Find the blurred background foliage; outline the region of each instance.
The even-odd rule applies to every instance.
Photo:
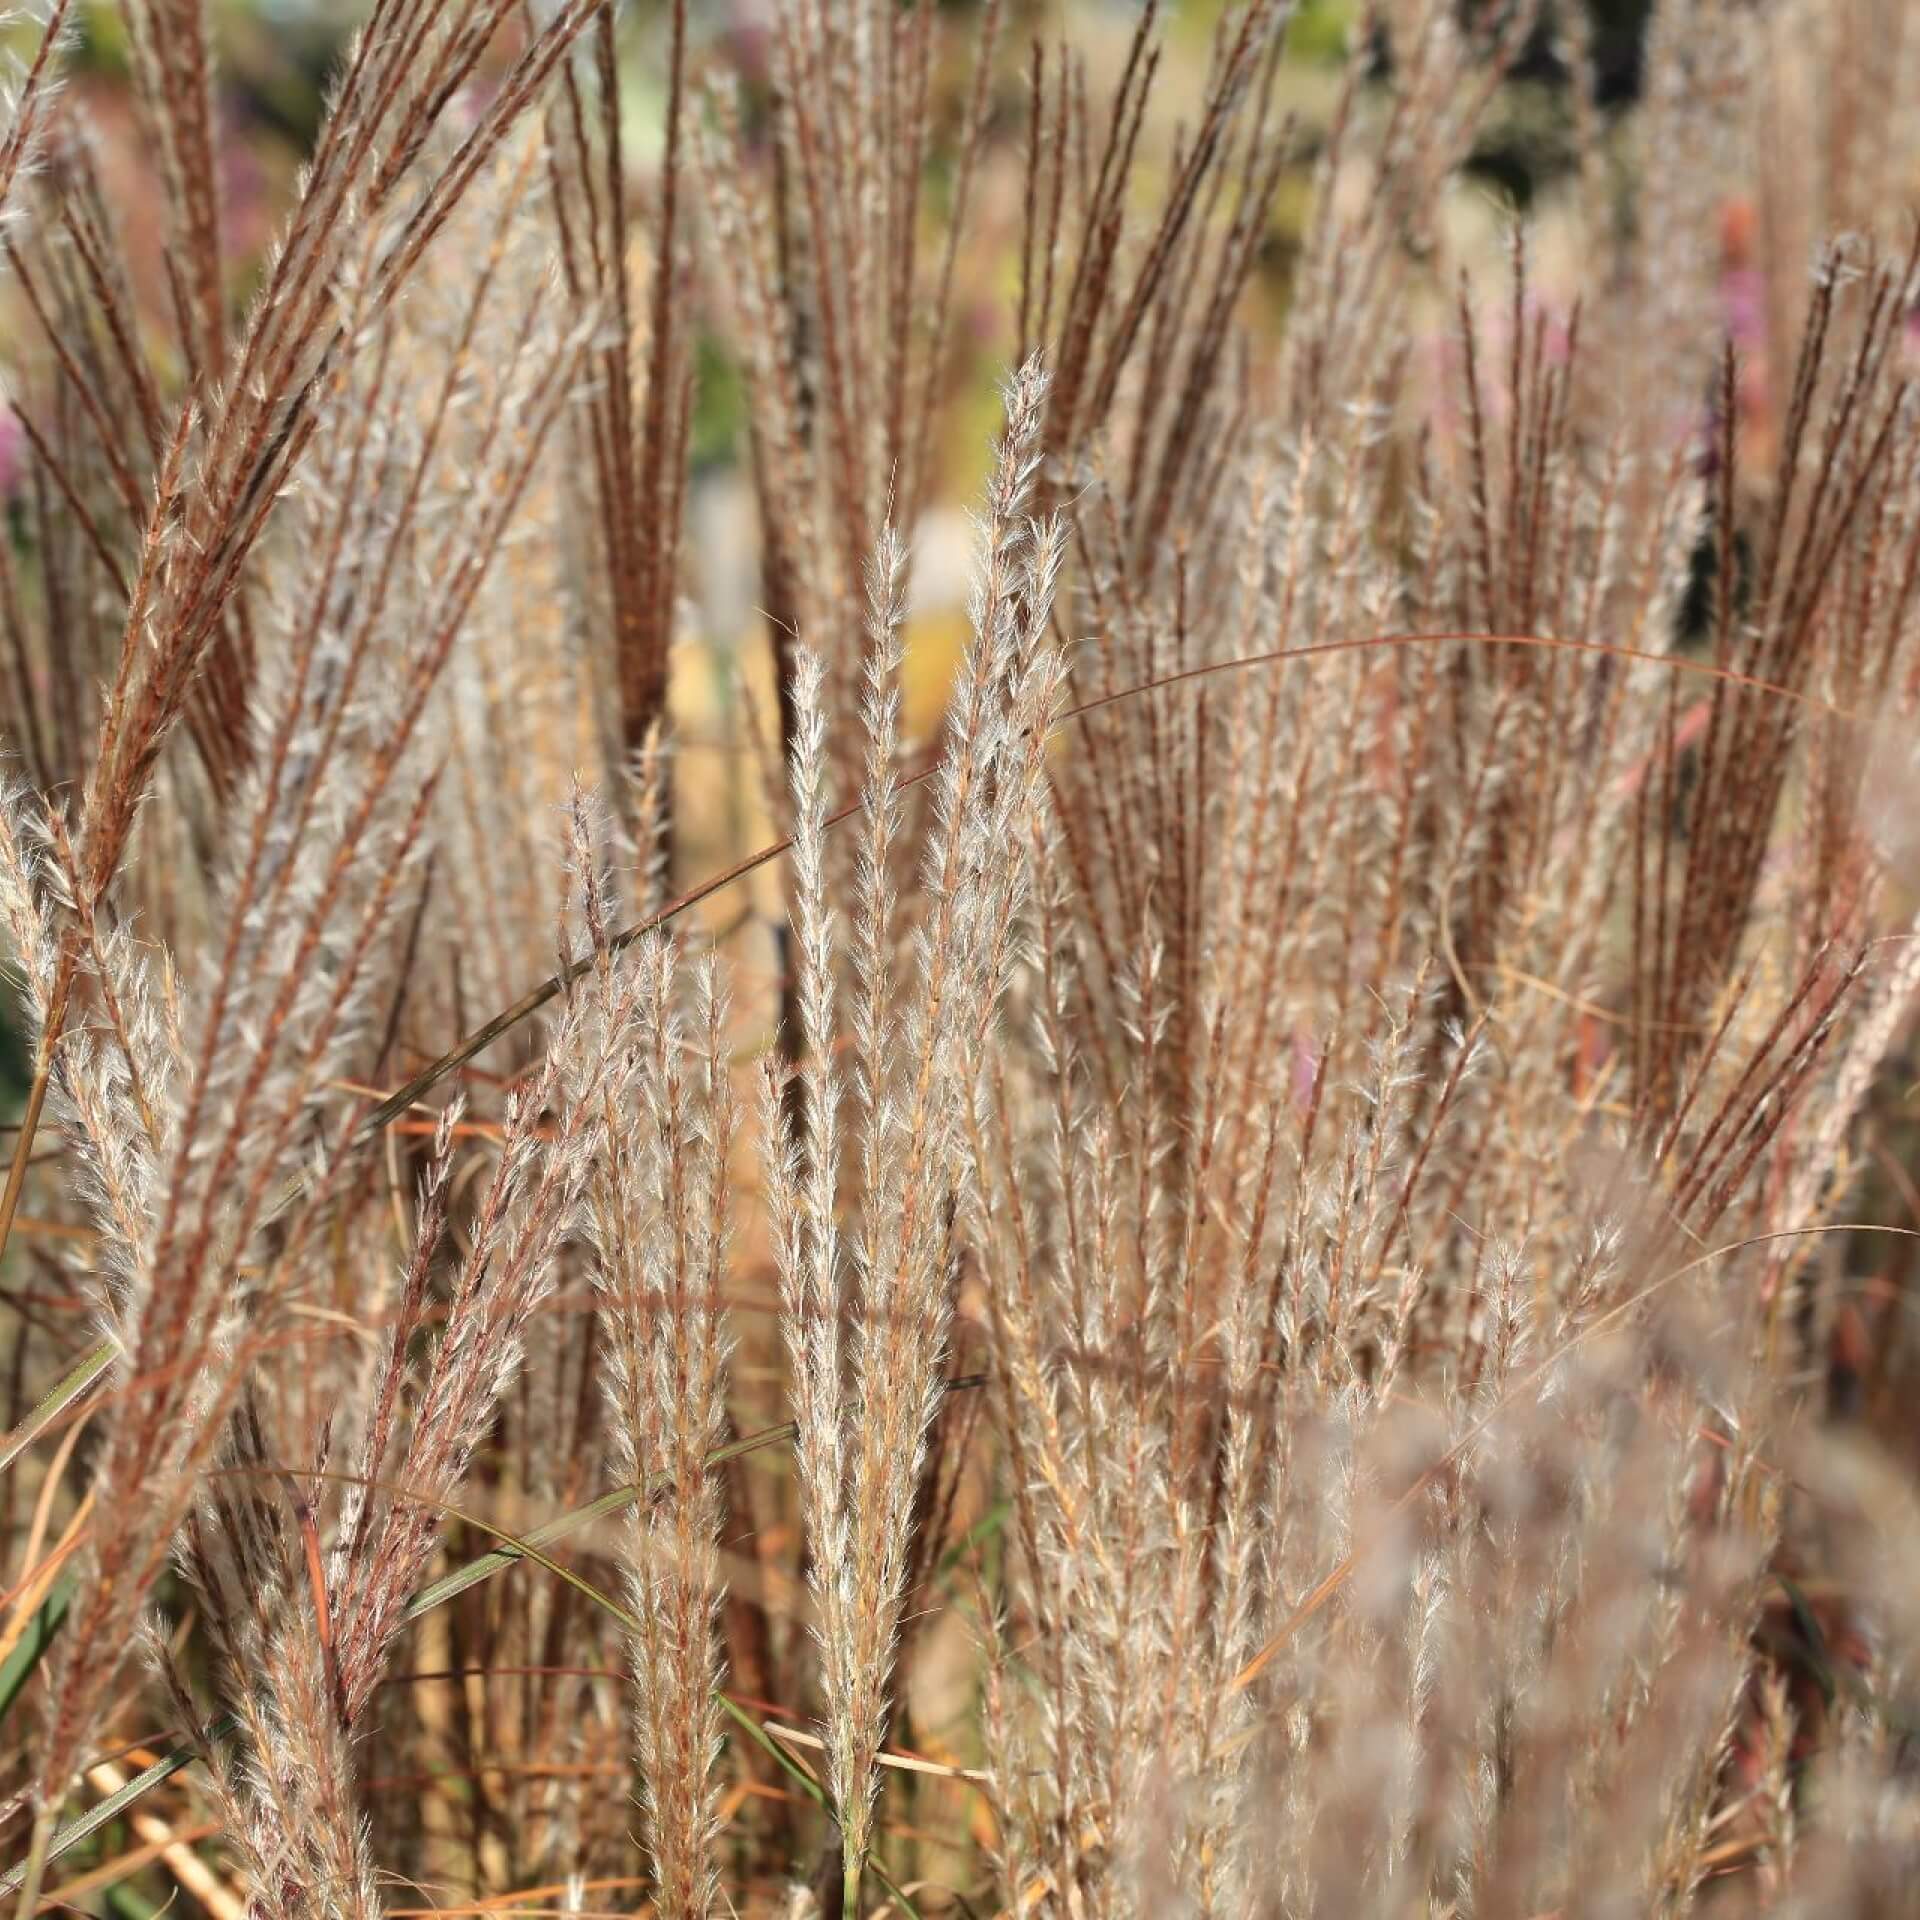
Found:
[[[365,8],[351,0],[220,0],[216,6],[230,254],[238,276],[255,272],[320,120],[328,80]],[[1468,175],[1495,199],[1524,207],[1573,162],[1573,139],[1563,19],[1551,5],[1482,134]],[[1289,32],[1286,101],[1301,136],[1297,190],[1281,197],[1262,265],[1261,296],[1283,303],[1287,272],[1304,213],[1306,179],[1358,8],[1355,0],[1300,0]],[[130,235],[159,227],[140,218],[143,166],[127,94],[125,26],[112,0],[95,0],[84,15],[72,72],[106,150],[124,161],[114,175]],[[1094,67],[1117,56],[1141,9],[1138,0],[1009,0],[1001,45],[1009,55],[1038,33],[1089,51]],[[637,174],[648,174],[657,155],[666,106],[663,8],[633,4],[624,19],[627,150]],[[1596,97],[1602,108],[1619,109],[1636,96],[1649,0],[1584,0],[1584,28]],[[744,82],[749,118],[766,76],[767,9],[761,0],[694,0],[695,59],[730,66]],[[745,392],[710,335],[703,344],[694,458],[698,470],[729,467],[737,458]],[[1165,96],[1176,101],[1196,94],[1213,26],[1228,0],[1174,0],[1168,12]],[[950,476],[957,489],[978,477],[982,422],[993,418],[1000,365],[989,352],[967,356],[974,404],[959,408],[946,437],[968,468]],[[1013,282],[1011,249],[976,263],[975,343],[996,344],[1009,325],[1002,294]],[[1021,64],[1003,58],[993,110],[1001,138],[1017,142],[1025,106]],[[943,0],[948,33],[964,37],[974,27],[984,0]],[[944,155],[935,154],[933,188],[937,211]],[[953,86],[965,69],[950,62],[942,77]]]

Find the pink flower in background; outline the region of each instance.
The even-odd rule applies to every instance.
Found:
[[[732,23],[722,34],[722,43],[730,54],[734,68],[744,84],[750,87],[769,85],[772,65],[772,34],[770,25],[765,18],[749,18]]]
[[[1425,389],[1430,398],[1430,411],[1437,430],[1449,444],[1458,436],[1464,415],[1458,392],[1464,356],[1455,318],[1452,323],[1431,328],[1419,341],[1417,350],[1425,366]]]
[[[1721,324],[1736,356],[1735,401],[1738,430],[1746,450],[1742,461],[1763,469],[1771,459],[1773,442],[1772,385],[1769,366],[1768,280],[1757,259],[1758,216],[1751,200],[1737,195],[1723,206],[1720,221],[1720,268],[1717,285]],[[1718,392],[1706,407],[1702,469],[1711,475],[1719,460]]]
[[[1491,280],[1472,302],[1475,359],[1481,412],[1487,423],[1506,421],[1512,401],[1508,389],[1514,319],[1510,285],[1495,288]],[[1456,439],[1466,428],[1466,355],[1458,309],[1449,304],[1443,321],[1420,342],[1435,425],[1448,439]],[[1571,309],[1566,303],[1529,288],[1523,297],[1520,318],[1529,357],[1537,334],[1545,366],[1566,366],[1571,348]]]
[[[1296,1111],[1304,1116],[1312,1106],[1314,1088],[1319,1077],[1320,1063],[1311,1034],[1303,1028],[1296,1028],[1292,1040],[1290,1084],[1291,1099]]]
[[[1560,301],[1551,301],[1533,292],[1528,292],[1523,307],[1523,319],[1531,339],[1534,328],[1542,323],[1544,359],[1547,365],[1562,366],[1567,364],[1571,347],[1571,318],[1569,309]]]
[[[1737,349],[1756,349],[1764,344],[1766,325],[1764,274],[1752,266],[1731,266],[1723,272],[1720,282],[1720,296],[1726,330]]]
[[[267,172],[252,144],[238,133],[229,133],[220,140],[218,154],[221,237],[223,251],[228,259],[249,260],[264,250],[270,238],[274,219]]]
[[[17,489],[23,469],[25,436],[19,417],[10,401],[0,400],[0,499],[12,499]]]

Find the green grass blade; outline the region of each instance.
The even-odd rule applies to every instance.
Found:
[[[78,1585],[78,1576],[69,1570],[59,1576],[36,1610],[30,1623],[0,1666],[0,1721],[3,1721],[60,1629]]]
[[[43,1864],[48,1865],[121,1815],[128,1808],[195,1760],[199,1749],[183,1742],[170,1749],[160,1759],[71,1823],[55,1832],[45,1851]],[[0,1892],[11,1893],[22,1887],[28,1868],[24,1862],[0,1881]],[[233,1732],[236,1723],[228,1716],[207,1727],[204,1738],[210,1743]]]
[[[773,1759],[839,1828],[837,1812],[819,1782],[745,1709],[723,1692],[716,1692],[714,1697],[723,1710],[750,1739]],[[922,1920],[912,1901],[873,1859],[869,1858],[864,1864],[864,1871],[871,1873],[910,1920]]]
[[[0,1441],[0,1472],[6,1471],[20,1454],[62,1413],[83,1395],[110,1368],[117,1349],[112,1341],[97,1345],[65,1376],[61,1379],[18,1427]]]
[[[407,1618],[415,1619],[527,1557],[539,1560],[541,1550],[598,1521],[626,1510],[637,1502],[640,1489],[630,1486],[611,1490],[586,1506],[555,1518],[517,1540],[501,1535],[509,1543],[480,1556],[422,1589],[408,1604]],[[716,1449],[706,1457],[709,1469],[769,1446],[784,1444],[793,1438],[797,1428],[790,1422],[755,1433]]]

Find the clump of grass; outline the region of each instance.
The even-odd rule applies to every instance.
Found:
[[[10,768],[0,800],[0,919],[36,1066],[2,1201],[11,1435],[0,1447],[0,1824],[18,1913],[163,1897],[280,1919],[465,1911],[1116,1916],[1896,1910],[1915,1869],[1907,1260],[1914,1203],[1898,1106],[1920,964],[1898,739],[1920,703],[1920,496],[1909,358],[1920,248],[1887,226],[1915,157],[1905,123],[1844,139],[1784,84],[1809,46],[1837,100],[1880,96],[1837,6],[1775,40],[1705,0],[1658,7],[1639,105],[1603,115],[1572,18],[1426,2],[1365,10],[1317,111],[1273,0],[1225,8],[1193,72],[1154,4],[1108,47],[1089,21],[1018,51],[1002,7],[775,4],[763,69],[681,3],[627,24],[605,0],[380,0],[346,54],[308,167],[244,306],[222,219],[217,34],[199,4],[128,4],[129,67],[167,243],[159,296],[136,269],[82,97],[60,91],[68,10],[38,8],[0,136],[22,476],[0,562]],[[934,535],[972,300],[1008,375],[943,725],[912,738],[916,543]],[[694,369],[721,352],[744,368],[751,633],[706,632],[692,590]],[[1570,78],[1571,172],[1476,237],[1460,181],[1491,103],[1545,48]],[[657,53],[665,84],[652,174],[638,165],[622,70]],[[739,691],[728,740],[692,715],[703,670]]]

